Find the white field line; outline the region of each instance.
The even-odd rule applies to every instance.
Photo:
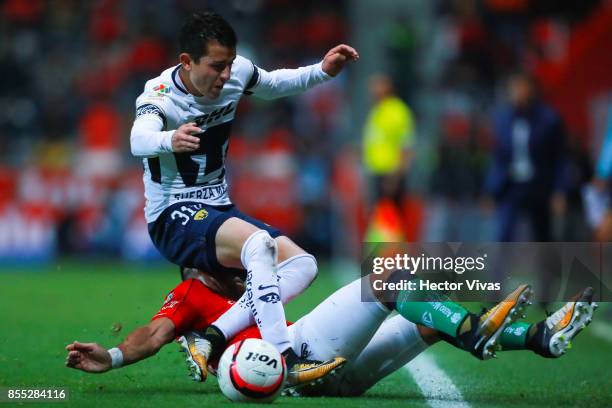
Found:
[[[588,326],[587,331],[600,338],[609,341],[607,342],[612,342],[612,326],[601,322],[595,321]]]
[[[404,368],[413,378],[429,405],[433,408],[470,408],[470,405],[464,400],[462,395],[450,378],[438,366],[432,357],[425,353],[423,353],[404,366]],[[346,284],[359,275],[358,265],[355,265],[351,268],[344,264],[342,268],[337,268],[332,265],[332,271],[344,271],[344,274],[334,273],[335,281],[340,285]]]
[[[404,366],[404,369],[408,371],[425,397],[428,404],[433,408],[469,408],[470,406],[463,398],[461,393],[449,377],[438,366],[435,361],[430,355],[423,353]]]

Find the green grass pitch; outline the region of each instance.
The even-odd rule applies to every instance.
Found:
[[[132,329],[145,323],[158,309],[166,294],[178,281],[178,273],[175,267],[162,265],[150,266],[108,263],[104,264],[72,261],[46,267],[34,266],[14,268],[0,267],[0,387],[23,388],[64,387],[71,393],[68,402],[47,404],[51,406],[85,406],[90,407],[151,406],[206,407],[230,404],[219,392],[214,377],[199,385],[189,380],[177,344],[168,345],[155,356],[143,362],[101,375],[91,375],[64,368],[64,346],[73,340],[96,341],[107,347],[117,344]],[[568,406],[591,407],[612,407],[612,339],[597,337],[588,329],[576,339],[573,350],[559,360],[545,360],[529,352],[505,352],[493,361],[481,362],[444,344],[435,345],[427,352],[455,385],[469,406],[504,407],[549,407]],[[402,370],[382,381],[362,397],[310,399],[281,398],[274,403],[278,406],[310,406],[315,403],[328,407],[376,406],[380,408],[391,406],[411,407],[452,406],[458,401],[435,400],[435,396],[425,396],[407,372]],[[329,269],[323,267],[319,277],[307,293],[288,306],[288,318],[294,320],[332,292],[337,285]],[[541,318],[541,312],[531,310],[527,317],[531,321]],[[594,319],[603,318],[606,313],[601,307]]]

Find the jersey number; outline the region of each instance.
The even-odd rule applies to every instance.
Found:
[[[216,179],[222,179],[225,173],[223,163],[228,150],[230,131],[232,122],[230,121],[208,129],[199,136],[201,139],[199,149],[193,152],[187,153],[174,153],[176,160],[178,171],[182,178],[185,185],[189,187],[208,183]],[[205,166],[203,174],[200,174],[200,169],[203,164]]]

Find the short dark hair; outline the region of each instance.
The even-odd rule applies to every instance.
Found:
[[[217,41],[223,46],[231,48],[236,48],[237,38],[235,32],[228,22],[218,14],[213,12],[203,12],[199,13],[193,13],[182,26],[179,37],[179,42],[180,52],[188,53],[196,62],[208,52],[207,47],[209,41]]]

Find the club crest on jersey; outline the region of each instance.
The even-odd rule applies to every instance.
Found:
[[[153,88],[153,92],[154,91],[161,94],[169,94],[171,89],[172,88],[168,85],[164,84],[161,84]]]
[[[194,220],[200,221],[198,220],[204,220],[206,217],[207,219],[208,214],[207,210],[204,209],[200,209],[196,214],[195,213]]]
[[[210,123],[219,119],[231,113],[235,110],[234,103],[230,101],[230,103],[218,109],[216,109],[209,113],[195,117],[194,120],[197,126],[201,126]]]

